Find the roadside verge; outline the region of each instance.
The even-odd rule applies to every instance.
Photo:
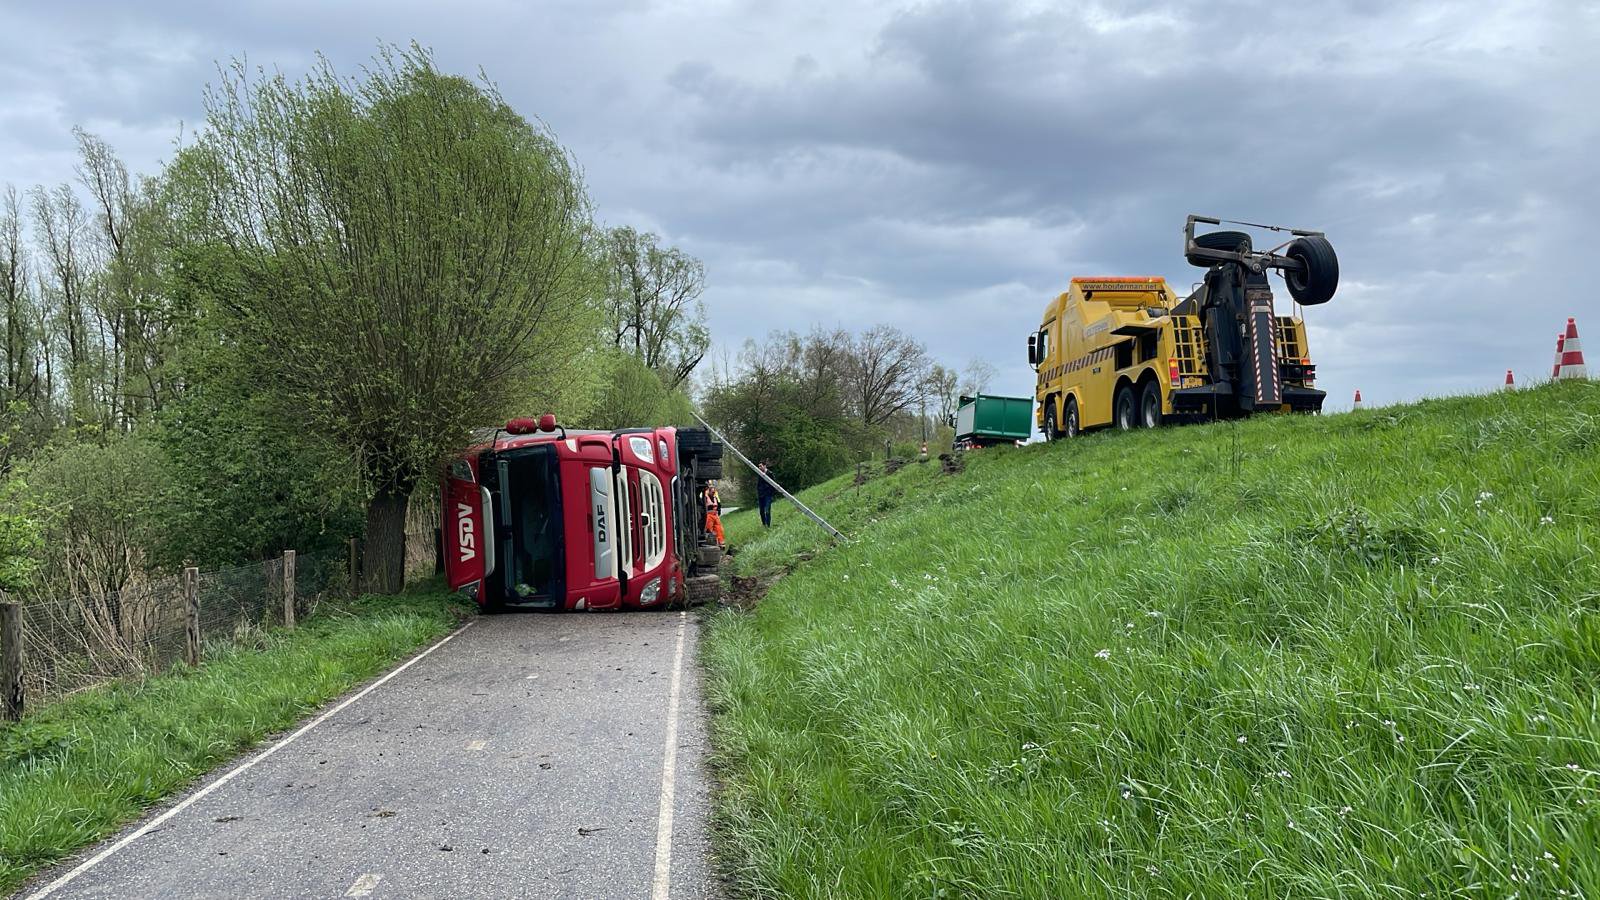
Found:
[[[273,630],[248,643],[227,649],[195,668],[181,667],[143,681],[119,683],[68,698],[0,730],[0,894],[13,890],[32,874],[109,835],[268,736],[285,729],[449,631],[467,612],[445,594],[420,594],[397,598],[364,598],[326,611],[293,631]]]

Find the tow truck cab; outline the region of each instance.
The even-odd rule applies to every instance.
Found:
[[[560,611],[648,608],[687,598],[689,578],[706,575],[699,550],[704,522],[695,459],[710,443],[697,431],[687,453],[679,451],[679,429],[664,427],[609,432],[562,430],[548,414],[539,420],[515,419],[448,465],[441,490],[445,573],[450,588],[468,594],[484,609],[519,608]]]

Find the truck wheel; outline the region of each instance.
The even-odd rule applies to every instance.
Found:
[[[1067,402],[1065,426],[1063,432],[1064,436],[1070,438],[1078,436],[1080,431],[1078,407],[1075,398],[1069,398]]]
[[[720,564],[724,554],[721,548],[714,546],[698,547],[697,554],[697,564],[704,569],[716,569]]]
[[[692,451],[698,451],[711,445],[712,441],[708,430],[700,428],[687,428],[676,431],[678,447],[686,454]]]
[[[701,481],[708,481],[723,478],[722,463],[720,459],[708,460],[700,457],[695,463],[695,474],[697,479]]]
[[[1128,431],[1135,427],[1136,419],[1136,411],[1134,395],[1130,385],[1123,384],[1115,393],[1113,409],[1113,422],[1119,430]]]
[[[1338,260],[1330,242],[1323,237],[1314,235],[1301,237],[1292,242],[1285,251],[1285,256],[1300,263],[1301,269],[1284,271],[1283,275],[1291,296],[1301,305],[1319,305],[1331,299],[1337,288],[1339,276]]]
[[[1054,398],[1049,398],[1046,403],[1042,431],[1045,441],[1055,441],[1058,437],[1055,404]]]
[[[1139,425],[1144,428],[1157,428],[1162,422],[1162,394],[1159,382],[1153,379],[1148,381],[1142,391],[1139,410]]]
[[[686,601],[688,605],[700,605],[710,602],[716,602],[721,596],[720,576],[714,575],[708,575],[696,576],[685,579]]]
[[[1253,248],[1249,233],[1237,231],[1217,231],[1195,236],[1195,245],[1200,248],[1233,252],[1248,252]],[[1185,258],[1192,265],[1207,268],[1217,265],[1219,261],[1191,255]]]
[[[703,459],[721,459],[724,454],[724,448],[722,444],[714,442],[697,451],[696,455]]]

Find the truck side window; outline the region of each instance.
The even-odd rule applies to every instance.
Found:
[[[1041,329],[1038,333],[1038,357],[1041,362],[1045,361],[1048,357],[1049,351],[1049,327]]]

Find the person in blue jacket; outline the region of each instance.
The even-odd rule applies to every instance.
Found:
[[[758,478],[757,487],[757,495],[760,518],[764,527],[771,527],[771,509],[777,492],[771,483],[764,478]],[[762,474],[768,473],[768,463],[764,461],[759,465],[759,469]]]

